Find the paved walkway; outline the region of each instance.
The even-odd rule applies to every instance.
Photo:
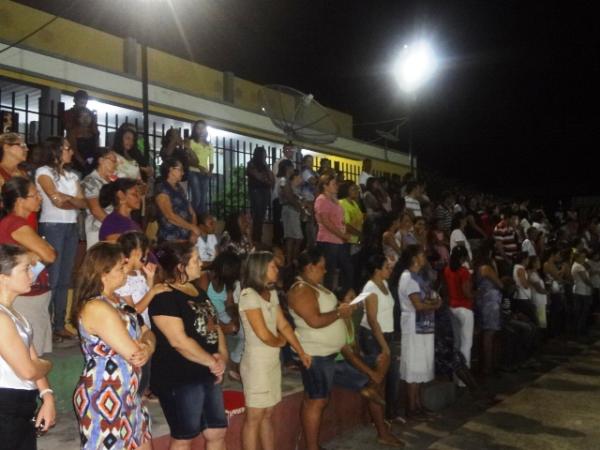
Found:
[[[571,342],[547,348],[543,356],[539,358],[540,367],[512,374],[505,374],[490,381],[489,385],[492,391],[498,393],[502,401],[486,411],[478,406],[465,394],[453,405],[442,412],[439,418],[431,422],[395,426],[394,431],[406,441],[408,449],[459,450],[557,450],[561,449],[600,450],[600,341],[592,345],[583,345]],[[371,427],[365,427],[327,444],[327,450],[382,450],[390,447],[379,446],[374,440],[375,432]]]

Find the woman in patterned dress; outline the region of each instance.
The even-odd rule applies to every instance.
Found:
[[[189,240],[196,242],[197,238],[202,234],[197,225],[197,219],[196,214],[191,205],[184,189],[180,183],[184,174],[184,167],[180,161],[175,159],[168,159],[162,162],[160,170],[162,181],[156,185],[156,204],[158,207],[158,220],[159,228],[157,238],[159,242],[182,240]]]
[[[77,323],[85,365],[74,394],[73,401],[79,425],[82,449],[151,449],[150,419],[138,392],[142,368],[154,351],[156,338],[146,326],[141,326],[134,309],[127,305],[125,301],[115,294],[115,290],[124,284],[126,275],[124,269],[125,261],[119,244],[100,242],[88,250],[79,272],[72,315],[73,323]]]

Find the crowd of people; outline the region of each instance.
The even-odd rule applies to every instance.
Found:
[[[137,145],[137,130],[126,123],[118,130],[111,148],[95,148],[86,132],[71,139],[53,136],[29,151],[20,134],[0,134],[0,181],[3,211],[0,228],[0,441],[15,449],[35,449],[36,439],[56,423],[56,406],[47,377],[53,366],[43,357],[55,346],[79,341],[84,358],[82,373],[72,396],[83,448],[151,448],[151,420],[144,402],[156,396],[169,426],[172,450],[191,448],[192,439],[202,434],[209,450],[224,449],[227,426],[221,383],[225,377],[242,383],[246,410],[241,440],[244,449],[275,450],[273,414],[282,397],[282,370],[299,370],[305,390],[300,419],[306,449],[318,450],[321,422],[334,386],[350,389],[364,397],[380,444],[401,448],[404,442],[391,431],[390,422],[399,419],[428,420],[433,416],[423,400],[423,386],[437,376],[451,380],[478,398],[486,397],[483,380],[499,370],[513,371],[535,363],[533,358],[544,339],[585,337],[600,299],[600,222],[597,216],[559,208],[551,214],[525,201],[504,200],[477,193],[455,191],[429,196],[423,183],[409,175],[389,178],[373,176],[371,160],[365,160],[357,183],[336,172],[327,158],[315,169],[312,155],[300,155],[292,145],[284,145],[281,158],[269,167],[265,149],[257,146],[246,170],[250,209],[229,214],[220,233],[208,202],[213,156],[203,120],[195,123],[190,139],[183,139],[177,130],[169,130],[163,142],[161,171],[157,179]],[[269,208],[273,218],[273,238],[267,240],[264,225]],[[78,264],[78,245],[85,240],[87,249]],[[470,364],[476,354],[479,363],[476,378]],[[406,399],[401,398],[401,383],[406,383]]]

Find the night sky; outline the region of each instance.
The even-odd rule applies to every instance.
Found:
[[[147,40],[149,45],[262,84],[285,84],[313,94],[321,103],[354,115],[356,136],[366,140],[376,139],[375,128],[390,129],[390,125],[361,125],[405,116],[407,106],[391,75],[390,66],[401,45],[418,36],[428,37],[442,59],[440,70],[420,94],[414,114],[414,144],[423,167],[473,183],[488,191],[523,196],[545,196],[600,193],[597,157],[599,134],[600,28],[595,14],[581,2],[488,1],[438,2],[323,0],[174,0],[175,16],[166,2],[145,0],[59,1],[22,0],[27,4],[120,36],[137,35]],[[398,149],[407,149],[407,133],[402,129]]]

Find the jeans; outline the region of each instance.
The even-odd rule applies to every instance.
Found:
[[[252,220],[252,238],[255,243],[260,243],[262,240],[263,223],[264,223],[266,213],[270,202],[271,192],[269,188],[249,188],[249,195],[250,205]]]
[[[195,382],[158,389],[157,395],[166,420],[170,429],[171,438],[182,440],[193,439],[206,429],[227,428],[227,422],[221,385],[211,382]]]
[[[327,271],[324,280],[324,286],[333,291],[336,272],[336,269],[340,269],[340,274],[337,287],[341,287],[344,294],[352,287],[352,279],[353,269],[350,256],[350,244],[338,244],[322,242],[318,242],[318,246],[322,249],[325,258]]]
[[[282,220],[282,206],[278,198],[275,198],[272,203],[272,211],[273,233],[273,244],[281,245],[283,241],[284,231]]]
[[[50,306],[52,310],[53,330],[56,332],[62,330],[65,325],[68,289],[70,288],[71,276],[75,260],[79,238],[77,224],[75,223],[39,223],[39,232],[56,251],[56,259],[53,264],[49,265],[48,269],[51,294]]]
[[[199,172],[190,171],[188,177],[190,193],[191,193],[191,204],[196,214],[201,214],[208,211],[208,205],[207,201],[210,188],[210,176]]]
[[[36,438],[34,424],[31,420],[35,414],[38,390],[25,390],[5,388],[0,388],[0,448],[4,449],[19,450],[36,450]]]
[[[592,301],[592,295],[587,295],[573,294],[572,303],[572,325],[571,330],[577,337],[585,335],[587,332],[588,318],[590,313]]]

